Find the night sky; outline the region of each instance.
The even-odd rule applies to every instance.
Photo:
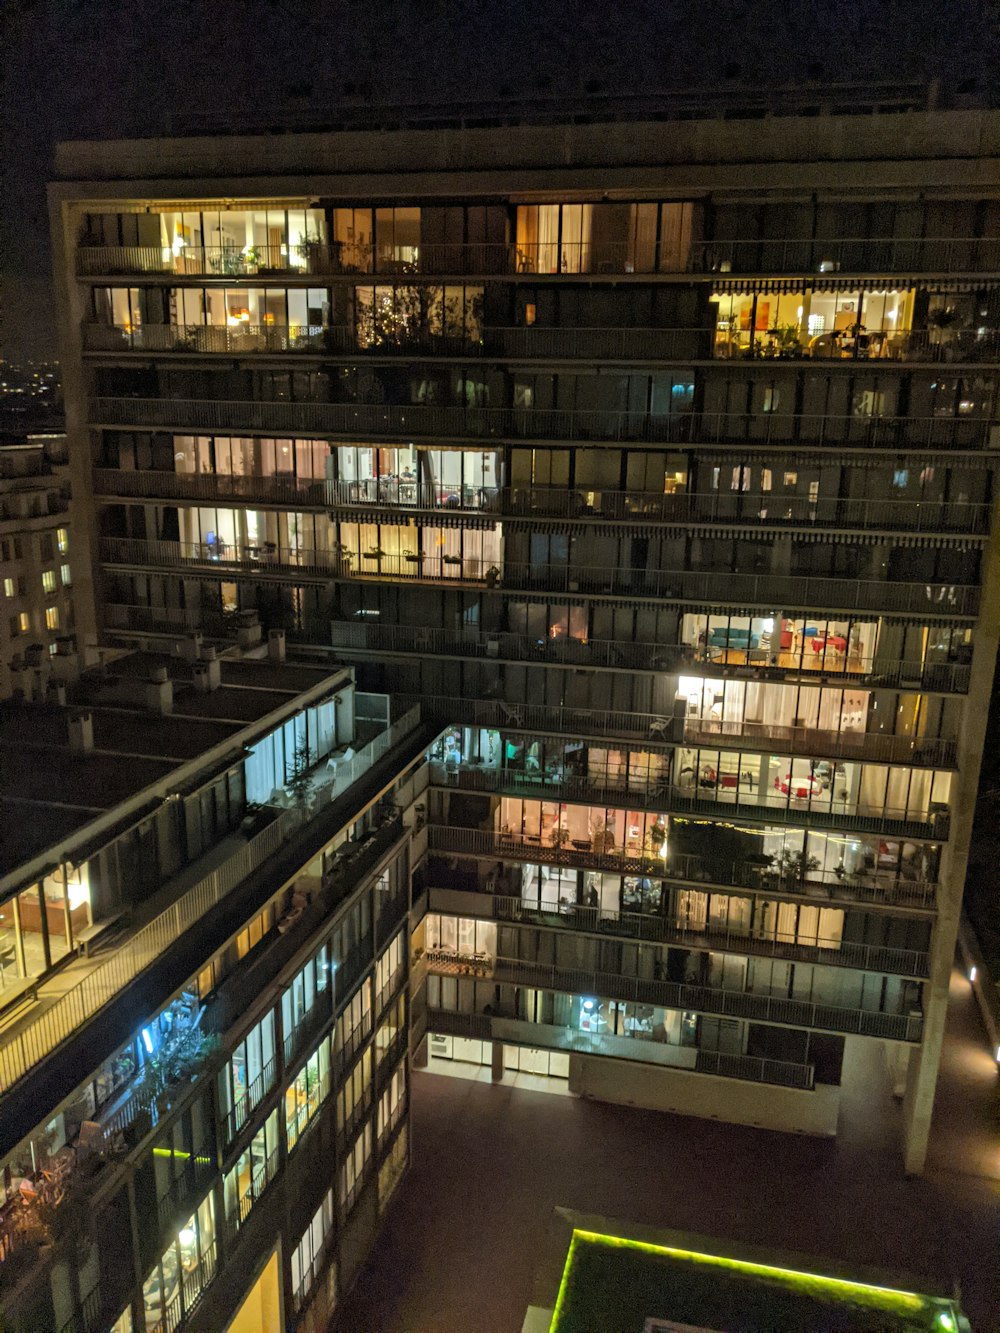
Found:
[[[54,143],[60,139],[164,134],[181,118],[221,113],[252,128],[264,111],[275,122],[287,107],[294,113],[370,105],[465,102],[688,88],[770,87],[809,83],[926,82],[939,74],[958,99],[972,95],[998,105],[1000,7],[985,0],[822,0],[558,0],[139,0],[0,0],[0,180],[0,352],[13,358],[54,351],[45,196]]]

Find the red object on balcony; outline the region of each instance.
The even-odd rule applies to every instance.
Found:
[[[847,642],[845,638],[841,636],[830,636],[825,638],[820,636],[815,636],[811,638],[812,649],[814,653],[819,653],[829,647],[837,651],[842,653],[846,652]]]

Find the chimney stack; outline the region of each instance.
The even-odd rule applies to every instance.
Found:
[[[70,749],[76,753],[91,753],[94,747],[92,714],[88,711],[72,712],[68,719],[68,732]]]
[[[285,631],[281,629],[270,629],[268,633],[268,657],[271,662],[277,664],[284,663],[286,659],[286,650]]]

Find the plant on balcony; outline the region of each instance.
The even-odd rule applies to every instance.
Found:
[[[774,355],[781,359],[800,357],[803,353],[803,345],[800,339],[798,326],[794,324],[784,324],[768,330],[768,336],[771,340]]]
[[[404,557],[408,562],[415,563],[419,563],[423,561],[424,557],[423,553],[413,551],[409,548],[404,548]]]
[[[293,763],[293,770],[285,785],[295,804],[301,810],[305,810],[311,802],[315,791],[315,781],[310,771],[312,763],[307,742],[303,741],[296,746]]]
[[[462,562],[462,557],[453,555],[446,555],[448,554],[442,556],[442,562],[447,565],[456,565],[461,566]]]
[[[783,848],[781,852],[770,857],[770,864],[774,871],[779,877],[787,882],[800,882],[804,879],[806,874],[819,868],[820,862],[815,856],[806,857],[802,851],[793,852],[787,848]]]
[[[365,552],[363,558],[368,559],[380,559],[386,556],[387,554],[380,546],[376,546]]]
[[[238,247],[232,245],[222,246],[219,254],[211,257],[209,263],[213,272],[222,276],[236,276],[245,272],[245,257],[243,253]]]
[[[305,269],[310,272],[320,271],[323,246],[319,236],[308,232],[303,240],[295,246],[295,252],[304,262]]]

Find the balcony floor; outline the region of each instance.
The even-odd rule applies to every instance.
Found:
[[[891,1099],[878,1044],[853,1042],[845,1068],[840,1137],[835,1141],[793,1136],[417,1072],[414,1077],[412,1121],[415,1161],[390,1212],[381,1242],[341,1311],[337,1329],[434,1329],[436,1333],[495,1333],[520,1329],[554,1208],[559,1205],[661,1227],[684,1229],[947,1281],[952,1270],[961,1279],[963,1304],[977,1331],[998,1328],[1000,1307],[995,1280],[995,1236],[1000,1220],[1000,1164],[995,1123],[998,1096],[996,1068],[988,1056],[969,986],[955,973],[927,1177],[909,1181],[902,1175],[898,1107]],[[868,1076],[878,1079],[883,1094],[873,1099],[864,1085]]]

